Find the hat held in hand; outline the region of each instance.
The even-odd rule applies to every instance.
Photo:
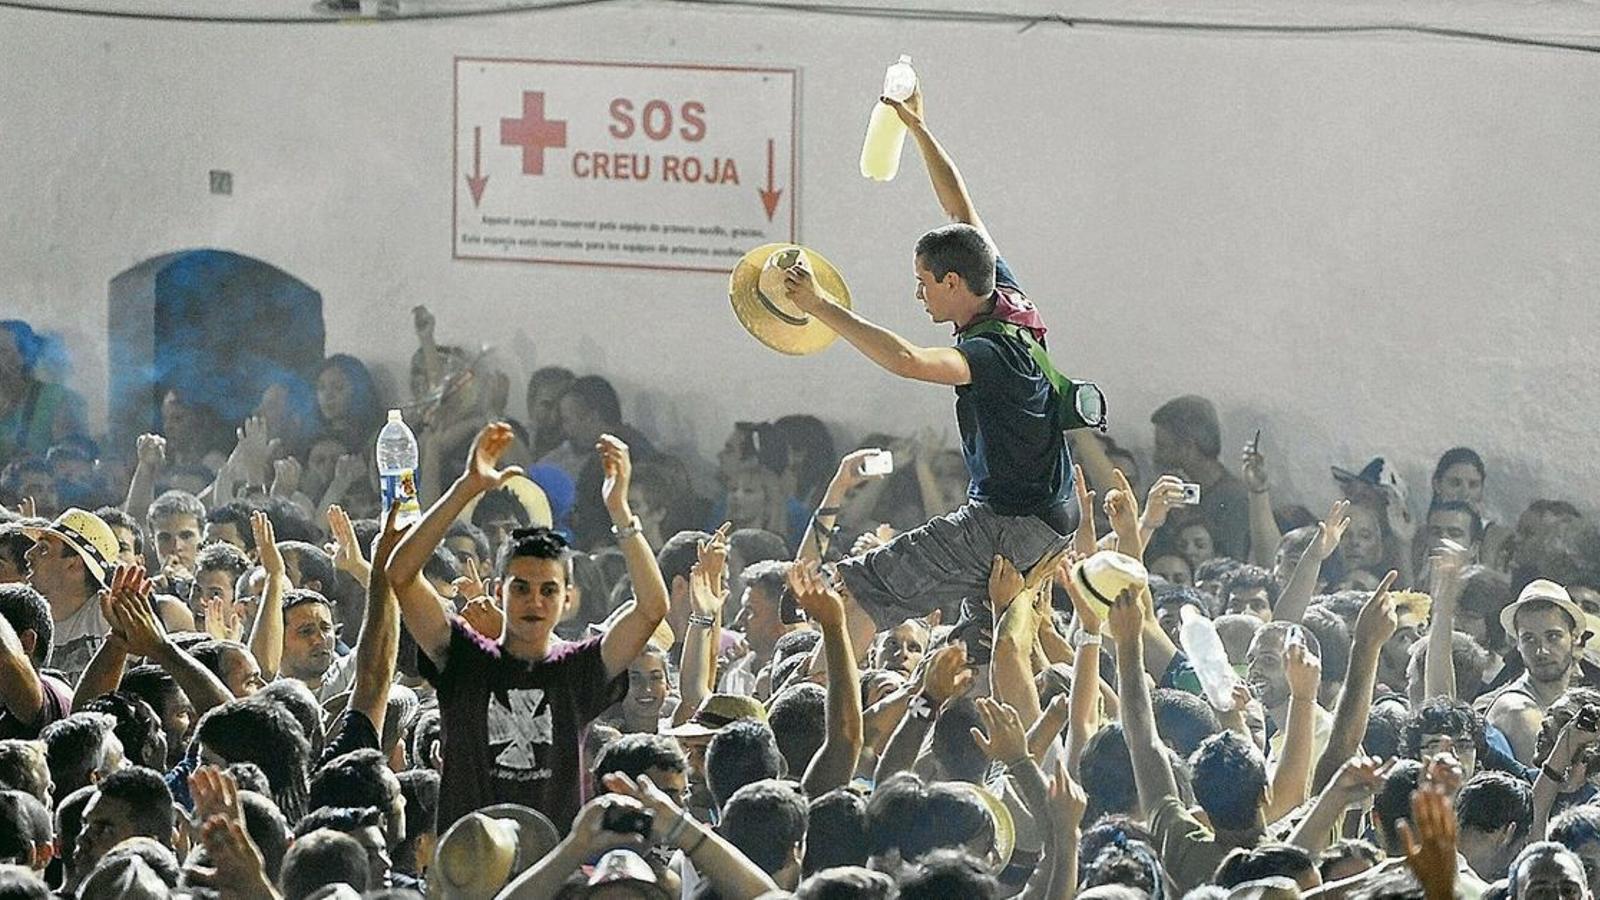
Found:
[[[1148,571],[1142,562],[1135,558],[1113,550],[1101,550],[1076,563],[1071,570],[1071,577],[1089,602],[1094,605],[1102,616],[1106,614],[1110,606],[1122,592],[1129,589],[1142,590],[1148,583]]]
[[[730,301],[741,324],[755,337],[770,348],[789,355],[808,355],[824,349],[838,336],[834,331],[799,308],[787,297],[785,278],[787,270],[802,262],[810,268],[818,285],[846,309],[851,307],[850,290],[835,266],[815,251],[793,244],[772,242],[747,252],[734,267],[729,282]]]

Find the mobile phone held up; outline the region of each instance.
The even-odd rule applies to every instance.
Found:
[[[893,451],[880,450],[867,457],[861,464],[861,474],[866,477],[887,476],[894,471]]]
[[[797,598],[792,590],[785,584],[780,597],[780,621],[785,625],[797,624],[805,621],[805,617],[797,606]]]

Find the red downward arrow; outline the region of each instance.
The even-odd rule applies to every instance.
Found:
[[[473,173],[465,176],[475,207],[479,206],[489,176],[482,174],[481,163],[481,127],[474,127]]]
[[[759,192],[768,220],[772,221],[783,191],[775,187],[774,148],[774,139],[767,139],[767,187]]]

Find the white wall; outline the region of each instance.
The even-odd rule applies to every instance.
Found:
[[[958,160],[1000,245],[1053,327],[1056,359],[1107,387],[1121,439],[1146,447],[1150,409],[1187,390],[1218,398],[1230,448],[1259,426],[1291,492],[1319,505],[1331,494],[1327,464],[1357,465],[1378,451],[1402,461],[1418,492],[1439,450],[1471,442],[1491,461],[1492,497],[1506,513],[1533,493],[1587,499],[1600,484],[1585,426],[1600,397],[1586,352],[1600,320],[1588,291],[1600,273],[1599,59],[1592,55],[1397,36],[1296,38],[962,26],[646,5],[388,26],[217,26],[126,22],[0,10],[0,311],[62,333],[80,360],[74,383],[104,410],[107,280],[144,257],[203,245],[242,251],[287,269],[322,291],[330,350],[349,349],[396,372],[410,349],[409,306],[432,304],[446,342],[490,334],[523,371],[551,362],[611,375],[629,393],[629,415],[669,440],[716,446],[731,420],[812,409],[854,431],[951,424],[947,392],[892,381],[843,347],[797,361],[766,352],[736,325],[721,277],[451,261],[451,57],[461,54],[788,65],[802,68],[800,230],[848,274],[861,310],[918,341],[945,340],[910,300],[910,245],[940,216],[915,162],[888,186],[868,185],[855,172],[861,128],[884,63],[903,50],[915,55],[929,92],[929,117]],[[207,194],[209,168],[234,171],[233,197]]]

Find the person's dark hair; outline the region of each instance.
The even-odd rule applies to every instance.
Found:
[[[729,536],[729,553],[738,557],[745,565],[745,572],[757,564],[772,561],[787,561],[791,555],[785,539],[779,535],[764,529],[754,528],[744,528],[733,531]]]
[[[483,530],[474,524],[458,519],[452,523],[446,534],[446,540],[459,537],[465,537],[472,542],[474,554],[480,561],[486,563],[491,562],[490,556],[491,548],[487,537]]]
[[[350,437],[366,437],[382,426],[384,412],[373,377],[365,364],[357,358],[348,354],[339,353],[326,358],[318,369],[317,381],[327,369],[337,369],[345,377],[351,388],[349,403],[349,417],[359,430]],[[316,418],[322,431],[334,424],[324,418],[319,401],[316,411]]]
[[[803,502],[811,499],[825,487],[833,472],[837,459],[836,445],[827,426],[816,416],[805,414],[790,414],[777,419],[772,422],[793,454],[799,451],[799,459],[794,466],[797,484],[797,495]],[[746,563],[752,559],[746,555]]]
[[[306,772],[311,748],[298,723],[284,708],[272,701],[253,698],[228,702],[207,712],[195,729],[196,740],[228,762],[249,761],[260,767],[272,785],[273,799],[287,818],[297,821],[305,811],[308,785]]]
[[[216,571],[226,573],[233,582],[252,568],[249,559],[243,552],[233,545],[221,541],[202,546],[196,557],[196,572]]]
[[[753,563],[746,566],[740,576],[746,587],[760,587],[773,602],[778,602],[787,586],[787,577],[794,563],[781,559],[773,559]]]
[[[199,662],[220,679],[225,680],[223,663],[229,650],[249,655],[250,651],[246,645],[237,641],[211,639],[200,642],[188,650],[189,655]]]
[[[1221,452],[1220,425],[1214,404],[1208,399],[1195,395],[1185,395],[1168,401],[1151,414],[1151,422],[1171,432],[1180,439],[1192,442],[1200,454],[1208,458],[1216,458]]]
[[[1600,805],[1590,804],[1576,805],[1568,808],[1551,819],[1547,831],[1547,838],[1575,851],[1585,844],[1600,840]]]
[[[0,790],[0,863],[16,863],[25,865],[30,861],[33,844],[50,841],[51,830],[48,824],[49,816],[42,803],[33,795],[17,790]],[[36,824],[41,816],[45,822],[44,833],[41,840]]]
[[[809,811],[804,796],[791,783],[774,779],[765,779],[740,787],[723,806],[718,830],[748,858],[768,874],[776,873],[787,863],[789,855],[806,836]]]
[[[167,769],[167,739],[159,715],[141,698],[127,691],[118,690],[96,697],[83,706],[83,711],[107,713],[117,721],[113,732],[122,744],[126,758],[133,763],[163,770]]]
[[[1429,506],[1428,516],[1437,511],[1464,513],[1469,516],[1469,536],[1472,542],[1476,543],[1482,540],[1484,532],[1484,525],[1481,515],[1470,505],[1462,501],[1435,501]]]
[[[176,703],[187,703],[186,697],[171,675],[158,665],[144,664],[133,668],[124,673],[118,688],[142,699],[161,716]]]
[[[346,806],[326,806],[310,810],[296,825],[293,832],[296,838],[321,829],[327,829],[348,834],[363,828],[372,827],[382,829],[384,825],[384,816],[378,808],[373,806],[350,807]]]
[[[1205,740],[1190,758],[1195,799],[1206,812],[1214,828],[1226,830],[1243,830],[1259,822],[1261,801],[1268,782],[1265,761],[1260,752],[1247,738],[1230,731],[1223,731]]]
[[[1240,565],[1228,580],[1224,588],[1223,607],[1224,612],[1234,612],[1232,605],[1234,598],[1246,592],[1261,588],[1266,590],[1269,603],[1275,605],[1279,594],[1279,586],[1266,568],[1251,564]]]
[[[253,791],[264,796],[271,794],[270,783],[265,774],[256,764],[248,762],[235,762],[227,765],[225,771],[233,776],[240,791],[246,790]]]
[[[433,748],[440,742],[442,735],[442,721],[438,709],[422,712],[415,724],[410,745],[410,763],[413,767],[428,768],[432,766],[431,757]]]
[[[622,418],[619,398],[616,391],[606,378],[595,375],[590,375],[575,378],[562,394],[563,399],[572,398],[594,413],[603,425],[614,427],[621,424]]]
[[[516,528],[500,548],[495,565],[496,577],[506,577],[511,559],[527,557],[561,562],[569,549],[568,541],[559,533],[547,527]]]
[[[1213,618],[1215,614],[1204,594],[1191,586],[1178,585],[1165,582],[1152,588],[1152,598],[1154,607],[1158,612],[1170,608],[1180,608],[1185,605],[1191,605],[1208,618]]]
[[[1285,843],[1265,843],[1252,848],[1239,848],[1230,852],[1218,867],[1213,882],[1230,889],[1246,882],[1277,876],[1294,879],[1317,868],[1317,861],[1304,849]]]
[[[1455,804],[1457,817],[1462,827],[1471,827],[1484,832],[1494,832],[1509,824],[1514,825],[1513,836],[1518,839],[1525,837],[1532,821],[1532,788],[1526,781],[1503,772],[1495,771],[1480,771],[1464,783],[1458,793]]]
[[[158,520],[178,516],[187,516],[194,519],[197,527],[203,527],[206,516],[204,504],[193,494],[180,490],[169,490],[155,498],[149,507],[146,516],[147,526],[152,535],[155,531],[155,524]]]
[[[1509,579],[1505,574],[1487,566],[1474,565],[1464,568],[1461,574],[1461,592],[1458,601],[1460,608],[1482,618],[1484,623],[1484,647],[1493,650],[1506,650],[1506,636],[1500,621],[1500,612],[1515,599]]]
[[[1349,859],[1358,858],[1364,860],[1370,868],[1378,865],[1384,858],[1382,851],[1375,845],[1366,840],[1354,838],[1346,838],[1335,842],[1321,853],[1318,860],[1319,874],[1324,882],[1331,881],[1335,866]]]
[[[106,852],[91,871],[90,879],[80,886],[79,900],[96,900],[105,895],[90,887],[90,883],[101,870],[112,869],[125,869],[130,866],[142,866],[158,879],[169,889],[177,887],[181,874],[180,863],[168,839],[158,840],[147,835],[126,839]],[[121,877],[111,879],[117,882]],[[122,896],[120,891],[114,896]]]
[[[810,652],[821,642],[821,636],[819,632],[809,629],[801,629],[784,633],[774,644],[773,657],[774,662],[780,661],[786,658]]]
[[[944,849],[930,852],[901,877],[898,896],[899,900],[940,900],[953,897],[978,899],[999,897],[999,886],[994,876],[990,875],[980,861],[960,850]]]
[[[770,700],[768,722],[790,772],[797,776],[804,772],[826,738],[826,690],[815,683],[804,682],[787,686]]]
[[[278,547],[283,554],[294,554],[297,559],[301,581],[301,588],[314,581],[320,583],[320,592],[332,601],[337,590],[337,570],[333,563],[332,558],[324,549],[308,542],[279,540]]]
[[[1245,564],[1230,557],[1219,556],[1201,563],[1195,568],[1194,575],[1196,583],[1208,581],[1217,581],[1221,583],[1221,590],[1226,593],[1228,580]]]
[[[322,593],[316,590],[301,588],[295,588],[284,592],[281,601],[282,613],[286,620],[290,611],[299,607],[310,604],[319,604],[328,608],[331,617],[335,611],[334,604]]]
[[[530,525],[529,513],[513,492],[506,488],[496,488],[485,493],[474,508],[471,517],[471,524],[482,529],[487,523],[500,522],[508,520],[516,522],[519,527]]]
[[[286,853],[282,864],[280,883],[285,900],[303,900],[326,885],[343,883],[349,885],[358,892],[364,892],[368,888],[369,866],[366,851],[354,838],[337,831],[323,829],[298,837]]]
[[[88,804],[99,792],[94,785],[85,785],[57,799],[54,811],[54,835],[78,835],[81,830],[84,812]],[[63,840],[58,850],[58,858],[67,870],[71,869],[76,847],[76,840]]]
[[[670,589],[677,578],[688,579],[692,568],[698,558],[698,546],[703,541],[709,540],[710,535],[704,531],[688,530],[679,532],[666,539],[657,554],[657,561],[665,584]]]
[[[1401,753],[1406,758],[1422,761],[1422,743],[1427,734],[1448,735],[1457,740],[1464,738],[1470,741],[1482,761],[1487,757],[1484,720],[1467,702],[1440,696],[1429,699],[1412,710],[1406,720],[1402,735]]]
[[[766,723],[752,719],[743,719],[725,726],[713,736],[706,750],[705,769],[706,783],[719,809],[741,787],[761,780],[781,777],[784,773],[783,758],[772,730]]]
[[[241,790],[238,795],[244,812],[246,830],[263,855],[266,873],[273,882],[277,882],[291,839],[290,827],[282,813],[269,797],[252,790]]]
[[[687,757],[678,742],[673,738],[652,733],[626,734],[605,746],[596,756],[592,768],[593,781],[598,784],[602,776],[613,773],[622,773],[636,779],[651,768],[673,772],[684,772],[687,768]]]
[[[976,702],[969,697],[959,697],[952,700],[941,709],[934,723],[931,738],[931,751],[941,767],[945,778],[979,784],[990,768],[990,760],[977,744],[969,730],[975,727],[985,731]]]
[[[1581,877],[1588,871],[1581,857],[1577,856],[1576,852],[1552,840],[1546,840],[1527,844],[1510,865],[1507,879],[1510,896],[1514,898],[1520,896],[1519,882],[1524,868],[1534,859],[1550,857],[1567,857],[1572,869]]]
[[[1436,483],[1450,468],[1462,463],[1467,463],[1475,469],[1481,479],[1486,479],[1486,468],[1484,462],[1479,454],[1470,448],[1459,445],[1444,452],[1439,459],[1430,479],[1431,483]]]
[[[441,544],[435,547],[424,563],[423,574],[427,578],[447,584],[453,583],[456,579],[461,577],[463,573],[455,555]]]
[[[394,852],[394,865],[397,870],[410,874],[418,874],[419,866],[417,841],[422,835],[436,831],[437,813],[439,797],[440,775],[435,770],[412,768],[397,774],[405,804],[406,829],[403,840]]]
[[[307,810],[316,810],[326,807],[372,807],[387,813],[397,799],[392,784],[385,776],[389,771],[385,756],[376,749],[362,748],[344,754],[328,761],[311,778],[307,798]]]
[[[874,857],[894,851],[905,861],[913,861],[938,848],[963,846],[986,833],[993,838],[993,819],[969,787],[947,782],[928,782],[911,772],[901,772],[879,785],[868,802],[866,814],[867,851]]]
[[[1352,643],[1349,630],[1341,618],[1325,607],[1315,605],[1308,607],[1300,623],[1315,639],[1321,650],[1322,682],[1342,682],[1348,669]]]
[[[887,874],[871,870],[855,863],[817,870],[806,878],[797,888],[794,895],[795,900],[891,900],[897,895],[894,879]],[[810,855],[809,843],[817,837],[813,835],[808,838],[807,859]]]
[[[54,897],[48,885],[27,868],[19,865],[0,867],[0,900],[50,900]]]
[[[234,500],[209,510],[205,517],[204,524],[231,525],[241,538],[247,551],[256,549],[254,535],[250,520],[252,508],[248,503],[242,500]]]
[[[826,869],[843,866],[865,866],[868,858],[866,838],[866,800],[856,791],[846,788],[836,788],[811,800],[809,804],[808,835],[802,871],[807,875]]]
[[[114,506],[103,506],[94,510],[94,514],[113,529],[122,528],[129,530],[133,537],[133,549],[136,556],[142,559],[144,555],[145,537],[144,530],[135,518],[122,509]]]
[[[1153,843],[1127,836],[1099,843],[1091,856],[1087,850],[1081,850],[1084,857],[1081,889],[1110,885],[1118,885],[1154,898],[1162,897],[1164,889],[1164,872]]]
[[[1423,770],[1423,764],[1414,760],[1402,760],[1395,763],[1374,797],[1373,804],[1373,813],[1379,827],[1379,835],[1385,848],[1392,849],[1399,847],[1397,822],[1410,816],[1410,799],[1418,784]]]
[[[1364,753],[1386,759],[1401,755],[1405,727],[1409,716],[1409,709],[1402,700],[1398,702],[1389,702],[1374,704],[1369,716],[1368,726],[1363,738],[1362,745]]]
[[[267,684],[250,698],[258,702],[272,704],[289,713],[299,727],[301,735],[308,740],[311,750],[310,760],[319,757],[326,739],[326,730],[323,723],[322,708],[315,694],[301,681],[290,678],[280,678]]]
[[[57,799],[91,782],[91,774],[103,763],[106,752],[106,738],[114,733],[116,722],[114,718],[102,713],[78,712],[50,724],[41,731],[40,737],[47,749],[48,766]]]
[[[36,669],[47,665],[51,654],[54,630],[54,623],[48,602],[37,590],[25,583],[0,584],[0,614],[18,635],[30,630],[36,634],[35,645],[29,657]]]
[[[1186,691],[1169,688],[1160,688],[1152,692],[1152,705],[1157,731],[1162,740],[1185,758],[1189,757],[1207,737],[1219,731],[1221,727],[1215,712],[1207,700]]]
[[[170,846],[175,820],[172,794],[160,772],[141,766],[127,766],[108,775],[99,782],[98,789],[101,797],[122,802],[130,809],[130,822],[140,835],[148,837]]]
[[[1132,760],[1121,723],[1111,722],[1103,726],[1086,742],[1080,761],[1081,783],[1086,793],[1088,802],[1084,822],[1093,822],[1108,813],[1132,813],[1137,811],[1138,799],[1134,784]]]
[[[1117,813],[1102,816],[1092,824],[1084,827],[1079,843],[1081,861],[1093,860],[1103,848],[1109,845],[1137,841],[1153,848],[1157,845],[1157,840],[1144,824],[1136,819],[1124,814]]]
[[[978,297],[987,298],[996,290],[996,252],[985,235],[978,228],[962,223],[952,223],[929,231],[922,235],[916,243],[915,256],[937,281],[941,281],[952,271],[961,278],[970,292]]]

